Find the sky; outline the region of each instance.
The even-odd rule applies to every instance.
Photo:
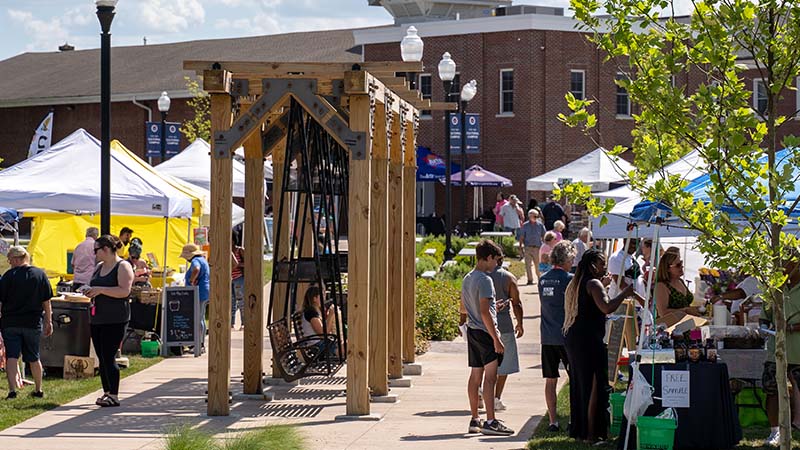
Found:
[[[201,39],[248,36],[302,31],[364,27],[392,23],[392,18],[382,7],[368,6],[368,0],[120,0],[112,27],[112,45],[140,45],[146,40],[148,44],[165,43]],[[94,0],[0,0],[0,61],[24,52],[57,51],[58,46],[67,42],[79,50],[99,47],[99,28]],[[554,6],[567,8],[570,0],[515,0],[514,4],[530,4]],[[674,0],[679,3],[690,0]]]

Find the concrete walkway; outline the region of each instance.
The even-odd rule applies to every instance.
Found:
[[[161,438],[165,428],[182,424],[220,433],[273,424],[296,423],[311,449],[361,449],[385,447],[399,448],[522,449],[545,411],[539,354],[539,316],[538,297],[533,286],[522,286],[526,332],[520,343],[521,372],[510,377],[503,399],[509,409],[497,415],[518,433],[511,437],[490,437],[466,434],[470,414],[466,394],[467,367],[465,342],[459,338],[452,342],[433,343],[429,352],[417,359],[423,366],[423,375],[412,377],[413,387],[391,389],[401,400],[394,404],[372,403],[372,412],[382,416],[382,421],[336,422],[335,417],[345,413],[345,368],[333,378],[304,379],[298,386],[284,385],[269,387],[276,398],[271,402],[247,400],[233,402],[230,417],[206,417],[205,410],[207,359],[190,357],[172,358],[123,380],[120,393],[122,408],[102,409],[93,404],[99,391],[3,431],[0,437],[0,448],[8,450],[112,448],[116,450],[159,449],[163,444]],[[242,332],[233,332],[232,391],[235,395],[241,392],[242,350]],[[265,367],[269,367],[269,352],[265,352]]]

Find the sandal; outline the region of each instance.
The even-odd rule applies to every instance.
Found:
[[[105,396],[105,397],[98,401],[96,404],[102,407],[119,407],[121,403],[117,400],[109,396]]]

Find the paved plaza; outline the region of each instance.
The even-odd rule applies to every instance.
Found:
[[[372,403],[372,412],[382,417],[380,421],[336,421],[335,417],[345,413],[345,368],[334,377],[305,379],[295,386],[284,384],[267,388],[275,397],[271,402],[237,399],[242,390],[242,332],[233,332],[231,387],[234,399],[229,417],[207,417],[205,400],[207,361],[206,356],[169,359],[123,380],[121,390],[122,408],[101,409],[93,404],[100,390],[1,432],[0,448],[8,450],[112,448],[116,450],[159,449],[163,444],[162,433],[165,428],[181,424],[221,433],[273,424],[296,424],[311,449],[425,448],[494,449],[522,449],[545,411],[539,355],[539,317],[538,298],[533,287],[522,285],[521,289],[525,311],[525,334],[520,343],[521,372],[510,377],[504,399],[509,409],[497,415],[518,433],[511,437],[493,437],[466,434],[469,415],[465,384],[468,374],[466,359],[466,344],[460,337],[452,342],[433,343],[429,352],[417,358],[423,369],[423,376],[411,376],[412,388],[392,388],[391,393],[399,396],[399,402],[392,404]],[[265,361],[269,361],[269,352],[265,352]]]

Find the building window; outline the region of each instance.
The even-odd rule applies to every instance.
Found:
[[[514,69],[502,69],[500,72],[500,101],[499,110],[500,114],[511,115],[514,111]]]
[[[629,94],[626,88],[617,85],[616,100],[616,114],[619,116],[631,116],[631,106]],[[617,73],[616,80],[627,80],[627,77],[622,73]]]
[[[432,100],[432,79],[430,74],[419,74],[419,90],[421,94],[423,100]],[[431,118],[431,110],[422,110],[420,114],[424,118]]]
[[[584,100],[586,95],[585,88],[585,70],[570,70],[570,91],[575,98],[579,100]]]
[[[766,85],[762,79],[753,79],[753,103],[752,108],[758,113],[762,115],[766,115],[768,104],[768,100],[767,89]]]

